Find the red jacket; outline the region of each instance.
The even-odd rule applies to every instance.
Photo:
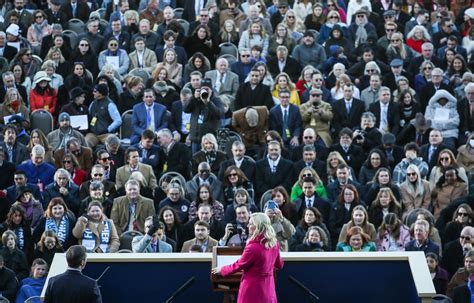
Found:
[[[38,109],[44,109],[48,111],[53,115],[55,114],[55,110],[57,102],[57,93],[55,89],[51,88],[49,89],[51,90],[46,91],[42,94],[41,94],[33,88],[30,92],[30,106],[31,112]]]
[[[274,273],[274,269],[281,269],[283,266],[283,261],[280,256],[278,244],[270,249],[266,249],[264,244],[260,243],[264,236],[259,236],[255,239],[248,242],[241,257],[233,264],[222,267],[221,272],[221,276],[227,276],[239,271],[243,271],[238,297],[237,303],[259,302],[260,303],[277,303],[277,298],[275,290]]]

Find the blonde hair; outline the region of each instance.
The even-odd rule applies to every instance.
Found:
[[[266,214],[262,213],[255,213],[251,215],[250,219],[252,219],[256,229],[253,235],[248,240],[255,240],[258,236],[263,235],[263,240],[262,238],[261,243],[265,245],[265,248],[269,249],[274,247],[277,243],[276,234],[271,224],[271,220]]]

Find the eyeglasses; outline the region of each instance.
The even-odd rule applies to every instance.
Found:
[[[306,177],[312,177],[312,174],[304,174],[301,176]]]
[[[471,237],[467,236],[462,236],[461,234],[460,239],[468,241],[472,240],[471,239]]]
[[[329,18],[331,19],[339,19],[339,17],[338,16],[334,16],[334,15]]]
[[[434,69],[430,66],[426,66],[428,67],[424,67],[424,70],[430,70]]]
[[[293,19],[296,17],[294,16],[287,16],[288,18]]]
[[[104,189],[100,187],[97,188],[91,188],[91,191],[98,191]]]
[[[88,44],[79,44],[79,46],[83,47],[87,47],[90,45]]]
[[[37,19],[42,18],[44,17],[41,15],[39,15],[34,17]]]
[[[367,69],[367,72],[375,72],[375,70],[373,69]]]
[[[73,162],[70,160],[63,160],[63,162],[62,160],[63,164],[67,164],[65,163],[69,164]]]
[[[392,39],[391,42],[399,42],[402,40],[400,39]]]
[[[92,175],[95,177],[100,177],[104,175],[100,173],[96,173]]]
[[[109,46],[111,47],[115,47],[119,45],[116,43],[110,43]]]
[[[464,213],[458,212],[458,214],[456,215],[461,216],[465,216],[465,217],[469,216],[468,213],[466,213],[462,212]]]
[[[321,94],[311,94],[312,97],[320,97],[323,95]]]
[[[228,175],[228,177],[232,177],[239,176],[235,173],[232,173]]]
[[[280,6],[277,8],[282,9],[286,9],[288,7],[284,6]]]
[[[109,157],[104,157],[106,158],[102,158],[99,160],[104,161],[109,161],[112,159]]]
[[[250,54],[242,54],[241,57],[250,57]]]
[[[26,56],[32,56],[32,53],[25,53],[27,54],[23,54]]]
[[[357,18],[364,18],[366,16],[364,15],[357,15]]]
[[[407,173],[407,176],[414,176],[417,174],[415,173]]]

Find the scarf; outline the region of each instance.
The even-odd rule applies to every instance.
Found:
[[[34,23],[33,25],[33,29],[34,29],[37,36],[38,43],[39,42],[41,42],[43,37],[43,30],[47,25],[47,20],[45,20],[40,24]]]
[[[109,245],[111,232],[110,221],[104,220],[102,223],[104,227],[102,231],[100,232],[99,237],[99,246],[101,250],[105,253],[109,252]],[[87,252],[91,253],[95,252],[96,244],[96,236],[89,227],[86,227],[83,234],[82,245],[86,248]]]
[[[19,226],[13,230],[17,238],[17,245],[20,250],[24,251],[25,245],[25,235],[23,227]]]
[[[69,236],[69,223],[70,223],[66,215],[65,216],[64,214],[59,223],[59,225],[57,225],[54,219],[55,218],[47,218],[45,224],[45,231],[51,230],[55,232],[62,246],[63,246],[65,242],[66,242]]]
[[[356,36],[355,46],[357,47],[357,46],[366,42],[367,40],[368,35],[366,30],[365,27],[366,23],[367,25],[367,21],[365,17],[363,21],[356,20],[357,27]]]
[[[216,159],[217,155],[216,151],[212,151],[208,152],[206,150],[205,154],[206,158],[206,162],[208,162],[211,167],[212,165]]]
[[[32,220],[33,206],[34,202],[35,201],[31,200],[26,203],[22,202],[21,201],[21,205],[25,210],[25,216],[28,221],[30,221]]]

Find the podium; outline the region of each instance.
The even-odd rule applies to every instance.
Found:
[[[211,277],[212,287],[215,292],[224,292],[224,303],[231,303],[236,296],[239,289],[242,272],[239,272],[232,275],[225,277],[211,273]],[[213,247],[213,251],[211,264],[212,264],[211,268],[220,267],[227,265],[232,264],[239,259],[243,252],[243,247]]]

